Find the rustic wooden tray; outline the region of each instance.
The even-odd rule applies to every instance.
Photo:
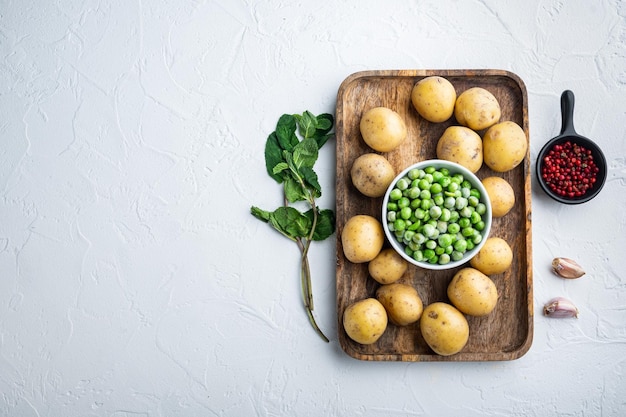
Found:
[[[514,188],[516,195],[516,205],[505,217],[495,219],[490,235],[504,238],[513,249],[514,259],[510,269],[506,272],[492,277],[498,289],[499,299],[496,309],[485,318],[469,317],[470,337],[464,349],[457,354],[446,357],[435,354],[425,343],[420,333],[418,324],[402,327],[391,324],[376,344],[362,345],[351,340],[344,331],[342,322],[343,312],[348,305],[358,300],[373,296],[379,284],[368,276],[367,264],[352,264],[344,256],[340,237],[343,225],[355,214],[369,214],[381,220],[382,198],[369,198],[360,194],[351,184],[350,171],[353,162],[359,155],[372,151],[363,141],[358,127],[362,113],[371,107],[384,106],[394,109],[405,119],[409,134],[407,139],[397,150],[384,154],[398,172],[414,162],[435,158],[437,140],[448,126],[458,124],[453,117],[447,122],[437,124],[428,122],[421,118],[413,108],[410,99],[412,86],[420,79],[430,75],[440,75],[452,82],[458,94],[468,88],[475,86],[486,88],[496,96],[502,108],[501,121],[510,120],[518,123],[529,137],[527,92],[522,80],[514,74],[500,70],[402,70],[398,71],[370,71],[355,73],[343,81],[338,92],[336,110],[336,179],[337,257],[336,280],[338,324],[338,338],[343,350],[352,357],[363,360],[388,361],[499,361],[519,358],[528,351],[532,343],[533,329],[532,261],[531,256],[531,202],[530,159],[528,153],[522,164],[507,173],[496,173],[484,165],[477,174],[480,178],[495,175],[505,178]],[[447,301],[446,288],[453,275],[459,268],[446,271],[430,271],[412,266],[400,281],[413,285],[418,291],[425,305],[438,301]]]

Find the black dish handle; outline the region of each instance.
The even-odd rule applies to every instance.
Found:
[[[565,90],[561,96],[561,104],[562,124],[561,135],[575,135],[577,134],[574,128],[573,119],[574,105],[575,101],[573,92],[569,90]]]

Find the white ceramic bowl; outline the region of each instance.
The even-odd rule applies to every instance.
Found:
[[[384,195],[382,207],[382,222],[384,231],[388,241],[395,250],[405,259],[410,263],[424,269],[437,270],[443,270],[455,268],[467,262],[481,249],[488,237],[491,229],[492,221],[492,210],[490,201],[487,192],[479,178],[466,168],[456,163],[448,161],[447,160],[427,160],[416,163],[408,167],[398,174],[389,187]],[[459,260],[451,260],[447,263],[443,264],[426,261],[419,261],[415,259],[406,252],[407,245],[397,239],[394,232],[390,229],[389,222],[387,218],[387,209],[391,192],[395,188],[398,181],[408,175],[409,172],[414,169],[424,169],[428,167],[433,167],[438,170],[445,168],[449,170],[451,176],[457,174],[461,174],[480,194],[480,202],[485,204],[485,213],[481,216],[484,223],[484,227],[480,232],[482,239],[471,250],[467,250]]]

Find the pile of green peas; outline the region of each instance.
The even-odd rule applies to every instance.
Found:
[[[437,168],[430,166],[423,169],[412,169],[396,182],[390,193],[386,209],[386,221],[389,229],[403,246],[406,254],[419,262],[444,265],[452,261],[460,261],[465,253],[481,242],[483,238],[482,232],[485,228],[484,216],[487,210],[486,205],[481,200],[481,193],[460,173],[453,174],[446,168]]]

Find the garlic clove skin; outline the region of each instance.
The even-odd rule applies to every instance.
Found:
[[[579,311],[575,305],[569,300],[565,298],[561,297],[555,297],[545,304],[543,311],[546,316],[554,318],[578,318]]]
[[[553,259],[552,264],[553,271],[558,275],[563,278],[570,279],[574,279],[582,277],[585,273],[581,266],[575,261],[571,259],[563,257],[558,257]]]

